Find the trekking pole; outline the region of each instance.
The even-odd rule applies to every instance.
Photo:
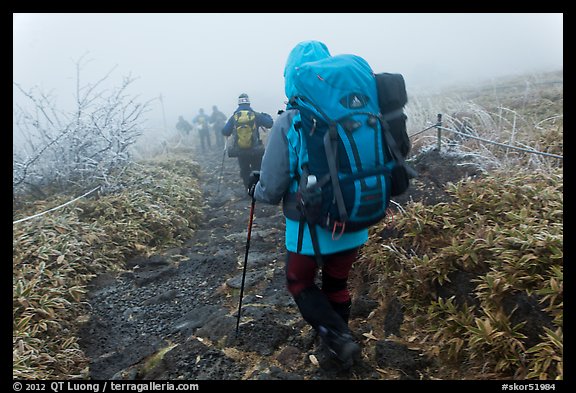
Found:
[[[226,138],[224,149],[222,158],[221,171],[218,183],[217,192],[218,194],[220,190],[220,186],[223,176],[223,171],[225,158],[227,147],[227,140]]]
[[[240,296],[238,310],[237,322],[236,327],[236,337],[238,336],[240,319],[241,315],[241,310],[245,280],[247,265],[248,256],[250,244],[251,234],[255,204],[255,200],[254,196],[252,196],[250,213],[248,227],[246,246],[242,278]]]

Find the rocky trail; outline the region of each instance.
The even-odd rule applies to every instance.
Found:
[[[90,360],[90,379],[164,380],[361,379],[429,379],[435,366],[434,360],[393,340],[376,338],[373,332],[398,335],[402,318],[401,307],[389,307],[384,321],[371,318],[372,311],[381,305],[366,295],[369,284],[360,277],[352,277],[350,284],[354,295],[350,326],[362,348],[362,359],[348,371],[341,371],[319,354],[314,333],[302,319],[284,284],[284,221],[280,207],[256,203],[250,245],[239,335],[235,335],[237,314],[250,208],[250,200],[243,189],[235,159],[225,158],[222,182],[218,184],[222,161],[222,150],[213,150],[197,157],[202,169],[200,181],[205,197],[204,218],[192,237],[183,246],[146,258],[142,257],[127,261],[125,272],[102,274],[91,282],[87,299],[90,307],[90,318],[81,329],[81,347]],[[400,204],[412,198],[437,203],[444,197],[443,183],[474,173],[474,168],[458,166],[455,171],[447,171],[437,153],[431,151],[414,165],[420,173],[419,185],[403,196]],[[451,179],[441,178],[450,172]]]

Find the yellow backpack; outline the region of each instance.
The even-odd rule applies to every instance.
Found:
[[[256,115],[253,111],[247,110],[240,110],[234,114],[236,139],[235,137],[237,147],[244,149],[252,148],[255,144],[256,134]]]

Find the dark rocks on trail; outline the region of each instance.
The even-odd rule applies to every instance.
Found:
[[[183,316],[174,322],[173,327],[175,332],[180,332],[187,337],[193,334],[196,329],[203,326],[212,320],[220,316],[226,315],[226,311],[222,307],[215,305],[204,305],[192,309]]]
[[[445,185],[450,182],[454,183],[462,179],[469,177],[473,178],[480,176],[484,173],[484,169],[479,165],[475,163],[476,158],[468,157],[464,154],[442,152],[432,149],[412,157],[408,161],[413,168],[417,171],[418,175],[415,179],[411,180],[411,185],[407,192],[399,196],[391,198],[398,204],[403,205],[411,201],[419,201],[426,205],[433,205],[442,202],[448,202],[453,198],[445,191]]]
[[[378,341],[375,350],[375,356],[378,366],[385,368],[391,368],[400,371],[403,379],[421,379],[419,373],[421,371],[432,364],[432,361],[424,356],[418,351],[408,349],[407,345],[388,340]]]
[[[386,337],[393,335],[400,337],[400,328],[404,318],[403,307],[400,301],[394,296],[388,303],[385,316],[384,323],[384,331]]]
[[[244,288],[248,288],[260,282],[266,273],[260,271],[255,272],[250,272],[246,273],[244,281]],[[231,278],[226,281],[226,283],[230,288],[240,289],[241,287],[243,275],[241,272],[240,274]]]

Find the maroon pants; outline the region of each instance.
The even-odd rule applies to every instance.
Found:
[[[321,290],[325,293],[329,301],[335,303],[344,303],[351,299],[347,286],[347,282],[352,265],[357,258],[358,248],[341,252],[322,256],[324,263],[322,269],[322,286]],[[315,279],[318,268],[314,256],[309,256],[288,252],[286,269],[287,287],[294,298],[305,289],[315,285]]]

